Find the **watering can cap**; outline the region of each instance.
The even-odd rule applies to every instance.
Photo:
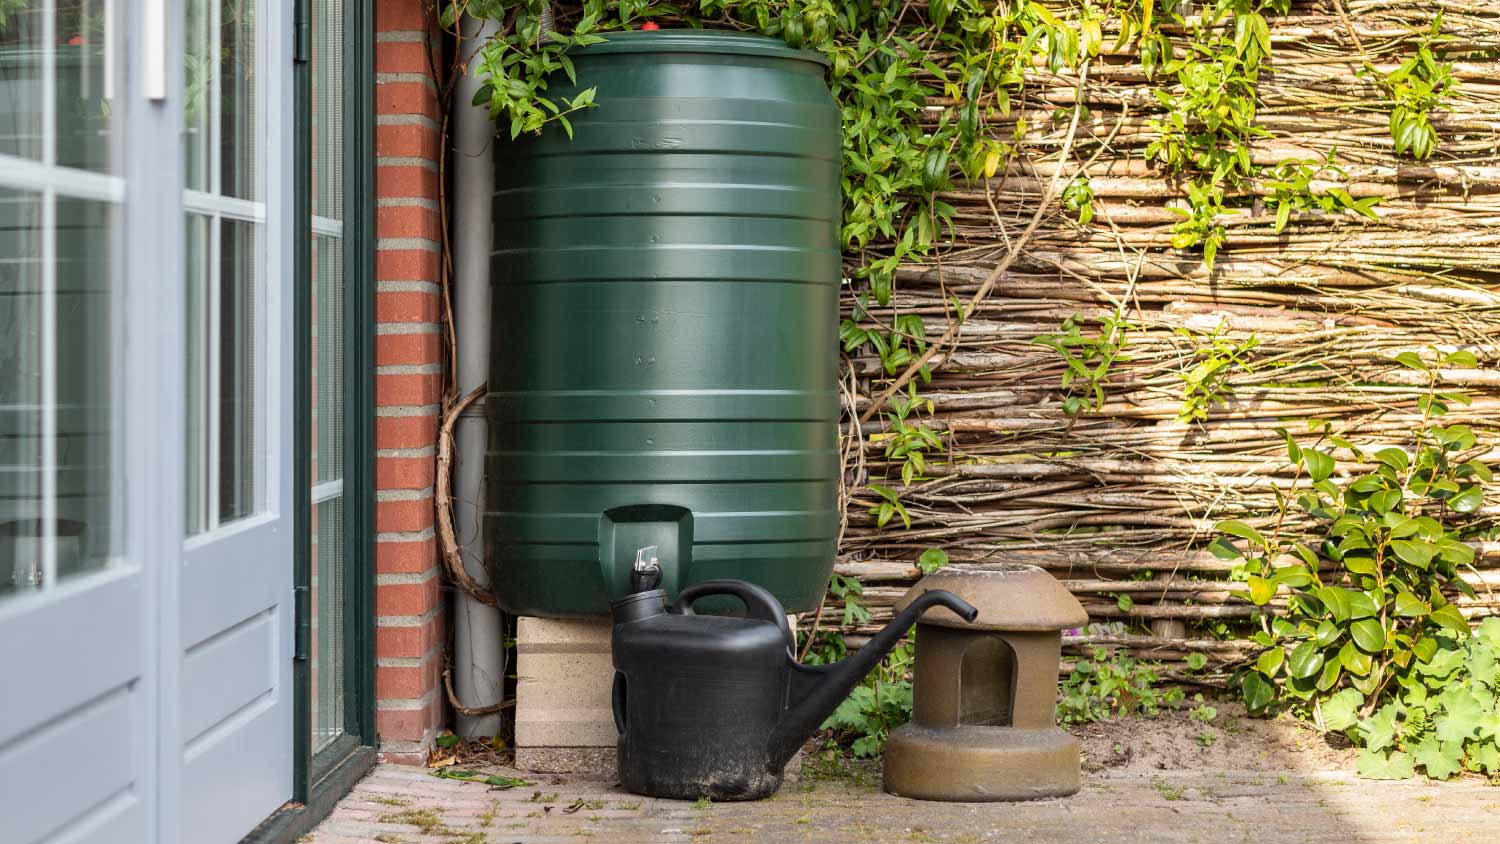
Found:
[[[923,592],[938,589],[947,590],[967,601],[980,611],[974,623],[965,622],[951,610],[938,606],[925,613],[919,623],[974,630],[1053,631],[1082,627],[1088,622],[1087,612],[1074,596],[1056,579],[1039,567],[1019,564],[949,565],[924,577],[896,602],[893,610],[900,612]]]

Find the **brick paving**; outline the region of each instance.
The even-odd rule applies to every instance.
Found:
[[[949,804],[912,801],[883,794],[875,783],[848,778],[789,782],[776,797],[762,802],[708,804],[640,798],[608,783],[493,769],[489,772],[526,777],[532,785],[497,791],[481,784],[439,779],[420,769],[387,764],[377,767],[304,841],[320,844],[547,844],[595,840],[618,844],[641,842],[950,842],[968,844],[987,842],[1257,842],[1500,842],[1500,789],[1474,778],[1450,783],[1362,781],[1346,773],[1311,774],[1172,772],[1086,775],[1082,792],[1073,798],[1012,804]]]

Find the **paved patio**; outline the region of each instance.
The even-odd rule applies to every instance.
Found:
[[[1500,840],[1500,790],[1477,778],[1442,784],[1419,781],[1377,783],[1339,774],[1158,772],[1086,774],[1082,792],[1071,799],[1016,804],[950,804],[918,802],[884,795],[871,776],[789,782],[775,798],[757,803],[695,803],[639,798],[608,783],[489,768],[484,772],[523,777],[532,784],[497,791],[483,784],[440,779],[421,769],[383,764],[356,787],[325,822],[302,840],[319,844],[488,844],[573,842],[594,839],[612,843],[709,841],[866,842],[1144,842],[1493,842]]]

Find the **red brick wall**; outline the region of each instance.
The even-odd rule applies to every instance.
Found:
[[[377,301],[376,314],[376,498],[377,725],[387,760],[421,764],[445,715],[440,683],[446,633],[434,527],[434,460],[441,374],[438,283],[439,279],[438,148],[437,99],[426,51],[429,21],[423,0],[376,0],[376,13]]]

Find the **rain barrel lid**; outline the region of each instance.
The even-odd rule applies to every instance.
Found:
[[[683,29],[642,30],[601,33],[606,41],[569,51],[572,56],[623,53],[676,53],[735,54],[807,61],[828,67],[832,64],[827,57],[816,51],[794,48],[779,39],[719,30]]]

